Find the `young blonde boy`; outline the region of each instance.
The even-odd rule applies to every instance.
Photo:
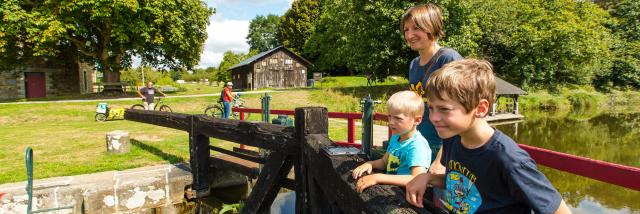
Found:
[[[441,164],[445,165],[445,174],[421,174],[406,185],[406,196],[409,203],[419,207],[423,207],[422,200],[427,185],[444,189],[444,196],[441,200],[447,209],[454,213],[532,213],[571,213],[557,191],[543,174],[537,170],[535,163],[525,151],[519,148],[511,138],[487,124],[485,117],[489,112],[495,97],[495,80],[491,64],[484,60],[467,59],[449,63],[432,75],[428,81],[426,88],[430,113],[429,120],[435,125],[437,133],[443,140]]]
[[[369,187],[376,184],[387,184],[400,186],[404,187],[409,181],[419,174],[426,173],[431,161],[431,151],[426,139],[416,129],[417,125],[422,121],[422,117],[424,110],[424,104],[421,96],[414,92],[410,91],[402,91],[394,94],[388,99],[387,106],[389,115],[388,124],[392,133],[387,150],[381,159],[366,162],[353,170],[352,175],[354,179],[358,179],[356,186],[358,193]],[[374,168],[380,170],[386,170],[386,174],[371,174]]]

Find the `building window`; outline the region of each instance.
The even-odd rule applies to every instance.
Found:
[[[292,65],[293,63],[292,59],[286,59],[285,61],[285,65]]]
[[[274,58],[270,59],[270,64],[276,64],[278,60]]]
[[[267,62],[266,61],[262,61],[262,64],[261,62],[262,66],[266,66],[267,64]]]

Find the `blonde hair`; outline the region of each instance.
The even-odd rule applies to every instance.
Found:
[[[439,7],[433,4],[429,3],[430,4],[424,4],[411,7],[405,12],[402,18],[400,25],[402,31],[404,31],[404,23],[409,20],[413,21],[419,29],[427,33],[428,37],[432,40],[436,40],[444,35],[443,26],[442,13]]]
[[[436,98],[442,100],[445,95],[450,99],[457,101],[463,105],[467,113],[476,107],[479,103],[481,99],[486,99],[490,106],[494,103],[495,97],[495,92],[496,84],[492,66],[487,60],[471,59],[465,59],[448,63],[438,70],[433,73],[429,79],[426,88],[426,95],[429,100]]]
[[[387,103],[387,107],[389,111],[393,110],[397,110],[411,117],[422,116],[424,112],[424,104],[422,99],[420,95],[412,91],[406,90],[395,93],[388,99]]]

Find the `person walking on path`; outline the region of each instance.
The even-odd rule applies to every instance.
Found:
[[[423,4],[409,8],[404,14],[400,23],[402,29],[404,38],[411,49],[418,52],[419,56],[413,59],[410,64],[408,77],[411,90],[416,92],[424,97],[426,96],[425,90],[425,86],[432,73],[448,63],[456,60],[463,59],[461,55],[453,49],[443,47],[438,44],[438,39],[444,35],[443,28],[442,13],[438,6],[431,4]],[[432,165],[429,169],[430,174],[436,171],[443,171],[444,167],[439,164],[439,160],[441,155],[439,151],[442,144],[442,140],[438,135],[432,123],[427,119],[425,119],[416,127],[427,140],[432,151]],[[424,117],[429,119],[429,110],[425,107]]]

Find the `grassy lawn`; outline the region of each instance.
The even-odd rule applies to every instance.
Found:
[[[157,164],[184,162],[188,161],[188,136],[186,132],[123,120],[116,120],[104,122],[95,122],[94,118],[97,101],[61,103],[13,104],[0,105],[0,161],[4,164],[0,165],[0,183],[16,182],[26,180],[26,172],[24,162],[26,146],[31,146],[34,150],[34,174],[36,179],[59,176],[64,176],[113,170],[119,170]],[[322,89],[311,89],[289,90],[269,94],[272,96],[271,109],[291,109],[304,106],[326,106],[331,111],[344,111],[340,106],[355,105],[360,100],[355,98],[345,100],[356,89],[349,89],[345,91],[324,85]],[[217,97],[168,98],[164,100],[176,112],[195,114],[201,114],[206,106],[216,101]],[[130,154],[110,154],[106,152],[105,134],[114,130],[124,130],[129,132],[132,145]],[[330,121],[330,137],[335,140],[346,140],[347,136],[346,122]],[[242,96],[247,102],[248,107],[259,108],[261,94],[248,94]],[[134,100],[108,101],[110,108],[126,108],[140,101]],[[226,148],[230,148],[236,144],[213,139],[212,142]],[[199,87],[202,93],[217,93],[218,88]],[[253,113],[250,120],[259,120],[262,116]],[[357,128],[356,138],[360,139],[361,133]],[[326,95],[326,91],[333,91],[331,95]],[[362,87],[353,83],[351,87]]]

